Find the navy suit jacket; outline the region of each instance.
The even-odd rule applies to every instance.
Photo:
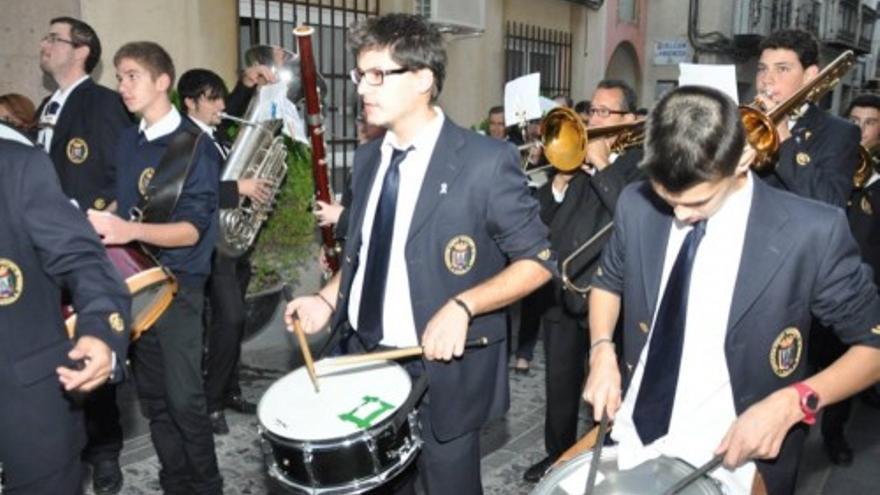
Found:
[[[74,207],[62,193],[48,157],[44,151],[0,139],[0,397],[4,398],[0,412],[0,461],[4,465],[6,488],[15,488],[51,474],[79,457],[85,442],[85,429],[81,412],[74,399],[63,391],[55,371],[56,367],[70,365],[67,355],[73,344],[66,334],[61,311],[61,287],[66,288],[72,296],[77,315],[77,335],[93,335],[109,345],[120,362],[124,362],[128,343],[128,326],[131,301],[127,288],[108,259],[104,247],[83,213]]]
[[[116,199],[115,192],[116,164],[114,160],[119,134],[133,123],[118,93],[87,79],[75,88],[68,97],[54,127],[50,154],[65,194],[76,200],[83,211],[90,208],[102,210]],[[38,117],[50,98],[45,98],[37,112]]]
[[[725,339],[725,351],[737,415],[778,389],[810,376],[805,357],[809,343],[811,322],[814,317],[833,330],[844,343],[880,347],[880,301],[868,267],[863,264],[847,223],[843,210],[772,188],[754,179],[754,191]],[[628,385],[643,347],[659,300],[659,289],[667,242],[673,216],[669,206],[658,197],[646,181],[628,186],[622,193],[615,216],[615,230],[603,254],[600,269],[594,279],[595,286],[623,296],[624,388]],[[799,424],[789,432],[778,458],[771,462],[756,462],[771,494],[784,494],[793,492],[801,448],[808,428]]]
[[[853,188],[853,175],[859,163],[858,147],[860,140],[860,133],[857,126],[839,117],[833,115],[810,104],[802,117],[798,119],[791,131],[792,136],[780,146],[777,163],[772,172],[765,176],[765,180],[775,187],[787,190],[800,196],[825,202],[842,208],[846,206]]]
[[[555,274],[555,259],[550,250],[547,229],[540,220],[538,203],[531,196],[514,146],[462,129],[447,118],[437,141],[422,184],[407,239],[405,250],[413,315],[419,339],[431,317],[452,297],[494,276],[512,262],[522,259],[533,259]],[[449,439],[479,428],[490,418],[502,415],[509,405],[505,340],[507,325],[504,308],[476,317],[469,328],[468,338],[487,337],[491,343],[486,348],[467,350],[462,357],[449,363],[426,361],[433,428],[439,439]],[[334,317],[333,328],[348,324],[347,299],[358,264],[366,202],[380,164],[382,140],[376,140],[358,148],[354,159],[350,221],[344,252],[337,312]],[[451,241],[461,236],[468,237],[474,246],[472,264],[464,273],[455,274],[447,262]]]

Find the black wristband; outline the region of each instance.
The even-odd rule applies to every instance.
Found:
[[[452,297],[451,300],[464,310],[467,315],[468,319],[468,323],[472,322],[473,318],[473,314],[467,304],[465,303],[457,297]]]
[[[320,292],[316,292],[314,295],[318,297],[320,299],[331,309],[331,313],[335,312],[335,308]]]

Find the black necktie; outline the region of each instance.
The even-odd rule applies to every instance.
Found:
[[[51,116],[55,114],[58,110],[60,106],[59,102],[55,101],[51,101],[47,106],[45,114],[47,116]]]
[[[633,419],[638,433],[644,445],[648,445],[668,432],[679,373],[687,313],[687,306],[692,265],[700,242],[705,231],[705,220],[696,223],[686,237],[679,251],[667,281],[650,340],[646,365],[634,408]]]
[[[391,160],[383,181],[371,231],[358,315],[357,330],[367,350],[372,350],[383,338],[383,307],[393,233],[400,174],[399,165],[413,148],[411,146],[405,150],[393,149]]]

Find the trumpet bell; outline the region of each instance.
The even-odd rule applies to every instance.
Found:
[[[579,168],[584,161],[586,156],[587,132],[580,116],[570,109],[559,107],[550,111],[542,121],[542,129],[544,152],[547,159],[554,167],[563,172],[570,172]]]

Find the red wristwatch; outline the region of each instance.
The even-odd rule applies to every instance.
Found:
[[[819,396],[812,388],[803,382],[798,382],[791,385],[798,393],[800,407],[805,416],[803,422],[809,425],[813,425],[816,421],[816,416],[819,410]]]

